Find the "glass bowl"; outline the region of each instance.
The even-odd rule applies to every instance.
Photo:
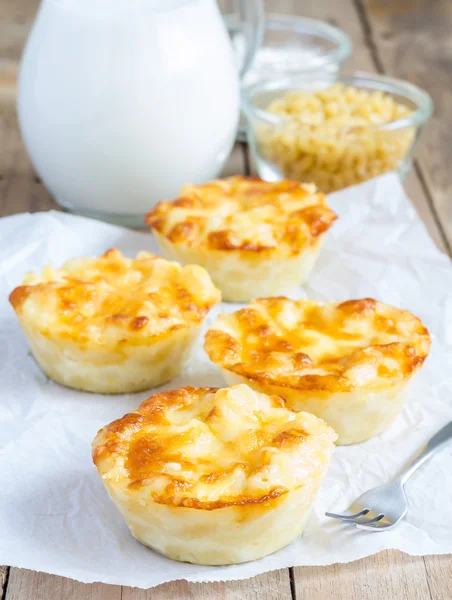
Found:
[[[348,35],[341,30],[329,24],[318,20],[291,15],[277,14],[266,14],[264,34],[262,44],[250,68],[243,79],[243,87],[247,88],[261,80],[284,75],[297,75],[319,71],[336,72],[340,69],[352,51],[352,42]],[[230,36],[237,53],[239,64],[242,64],[245,45],[243,25],[236,15],[226,15],[225,18]],[[239,139],[246,141],[246,120],[242,119],[239,129]]]
[[[285,178],[315,183],[325,194],[358,183],[389,171],[398,171],[403,176],[408,172],[413,154],[425,123],[432,113],[433,105],[430,96],[423,90],[407,82],[375,74],[358,72],[348,75],[324,72],[319,74],[309,74],[256,83],[244,92],[243,106],[247,119],[247,135],[259,176],[266,181],[276,181]],[[289,117],[266,110],[271,102],[293,93]],[[331,121],[311,93],[328,90],[328,109],[333,115]],[[343,124],[339,121],[349,108],[353,102],[353,126],[345,119]],[[381,122],[386,114],[400,115],[388,121]],[[331,87],[336,83],[357,88],[356,92],[340,86]],[[298,92],[305,92],[301,101],[296,100]],[[380,92],[369,99],[368,92]],[[287,102],[283,110],[287,114]]]

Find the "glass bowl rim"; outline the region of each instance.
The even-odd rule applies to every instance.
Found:
[[[419,87],[404,80],[377,74],[359,71],[348,73],[308,73],[296,76],[290,75],[270,80],[261,80],[242,91],[242,105],[248,121],[256,117],[270,124],[276,125],[291,121],[290,117],[284,117],[276,115],[256,106],[253,102],[253,97],[262,92],[281,91],[281,95],[290,89],[296,89],[307,83],[342,83],[360,88],[364,88],[382,91],[392,95],[396,94],[409,100],[415,104],[417,108],[408,116],[387,123],[362,125],[358,129],[393,130],[421,125],[426,122],[433,112],[433,102],[429,94]],[[350,130],[355,127],[338,127],[338,129]],[[321,124],[310,127],[320,129],[325,126]]]
[[[352,41],[349,35],[339,27],[332,25],[321,20],[295,15],[280,13],[267,13],[265,17],[264,30],[283,30],[317,36],[333,43],[336,46],[324,54],[316,65],[316,68],[332,64],[342,64],[351,54],[353,47]],[[265,43],[260,46],[265,48]]]

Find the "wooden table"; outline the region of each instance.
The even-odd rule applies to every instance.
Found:
[[[436,110],[417,155],[414,168],[406,182],[407,192],[434,240],[442,250],[452,254],[452,172],[448,142],[452,135],[452,111],[449,106],[452,92],[452,0],[266,0],[267,11],[293,13],[325,20],[342,28],[352,37],[355,52],[347,65],[351,68],[385,73],[407,79],[427,89],[433,97]],[[284,569],[239,582],[207,584],[169,583],[147,591],[99,584],[86,585],[63,578],[14,568],[0,567],[0,600],[113,600],[222,599],[339,600],[450,600],[452,596],[452,556],[412,557],[396,551],[385,551],[367,559],[328,567]],[[38,0],[0,0],[0,215],[58,208],[31,168],[18,134],[15,112],[15,88],[18,58],[38,4]],[[249,161],[246,147],[237,146],[226,168],[226,173],[250,172]]]

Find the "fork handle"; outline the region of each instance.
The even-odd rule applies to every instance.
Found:
[[[397,479],[403,485],[420,466],[448,443],[452,442],[452,421],[451,421],[440,430],[429,440],[424,448],[421,452],[400,475]]]

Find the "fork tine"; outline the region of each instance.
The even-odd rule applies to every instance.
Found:
[[[397,522],[393,523],[387,523],[383,520],[382,520],[373,524],[361,526],[357,524],[354,526],[358,529],[370,531],[380,531],[378,532],[385,531],[391,529],[397,525]]]
[[[371,519],[363,520],[356,522],[356,526],[358,527],[363,526],[367,526],[380,521],[384,518],[385,514],[381,513],[376,517]]]
[[[327,512],[325,514],[327,517],[341,520],[345,521],[349,521],[357,519],[359,519],[364,516],[368,514],[369,510],[370,509],[365,509],[361,511],[360,512],[353,515],[343,515]]]

